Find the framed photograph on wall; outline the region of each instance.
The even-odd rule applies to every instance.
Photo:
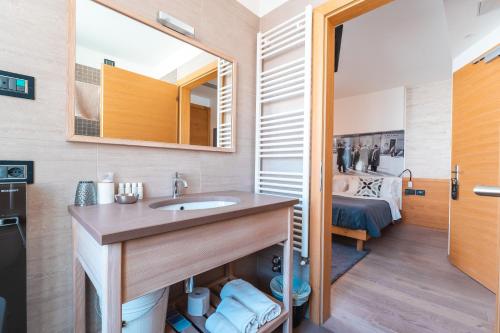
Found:
[[[397,176],[400,171],[404,169],[404,130],[397,131],[370,133],[350,134],[346,135],[334,136],[334,170],[336,174],[366,175],[389,176]]]

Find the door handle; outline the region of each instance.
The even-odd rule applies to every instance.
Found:
[[[474,187],[473,191],[476,195],[480,196],[499,197],[500,197],[500,186],[487,186],[479,185]]]

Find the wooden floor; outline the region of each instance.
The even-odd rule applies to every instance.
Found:
[[[317,326],[310,321],[306,319],[301,323],[301,325],[296,328],[293,329],[293,333],[330,333],[333,332],[323,327],[321,327]]]
[[[387,228],[381,239],[374,239],[367,242],[367,247],[372,250],[370,254],[336,282],[331,288],[332,304],[332,317],[326,322],[325,327],[336,333],[366,332],[371,333],[387,332],[410,333],[432,333],[493,332],[495,303],[495,295],[455,268],[447,260],[447,233],[410,225],[397,225]]]

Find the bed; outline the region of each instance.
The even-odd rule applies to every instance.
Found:
[[[356,239],[356,249],[361,252],[364,248],[364,242],[371,238],[380,237],[383,229],[390,224],[401,219],[401,179],[394,177],[383,177],[369,176],[365,177],[353,176],[334,176],[334,191],[332,195],[332,220],[331,233]],[[376,193],[359,193],[359,182],[366,181],[367,177],[380,183],[380,191]]]

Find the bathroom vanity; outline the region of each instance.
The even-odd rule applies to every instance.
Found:
[[[177,199],[166,198],[146,199],[131,205],[110,204],[84,207],[68,206],[72,216],[74,272],[74,310],[75,332],[85,332],[85,275],[89,277],[101,298],[102,308],[102,332],[113,333],[121,332],[121,305],[136,298],[236,260],[278,243],[284,243],[282,268],[284,279],[284,296],[281,316],[262,327],[258,332],[272,332],[283,323],[283,332],[291,332],[291,288],[293,248],[293,206],[299,201],[295,199],[234,191],[186,195]]]

